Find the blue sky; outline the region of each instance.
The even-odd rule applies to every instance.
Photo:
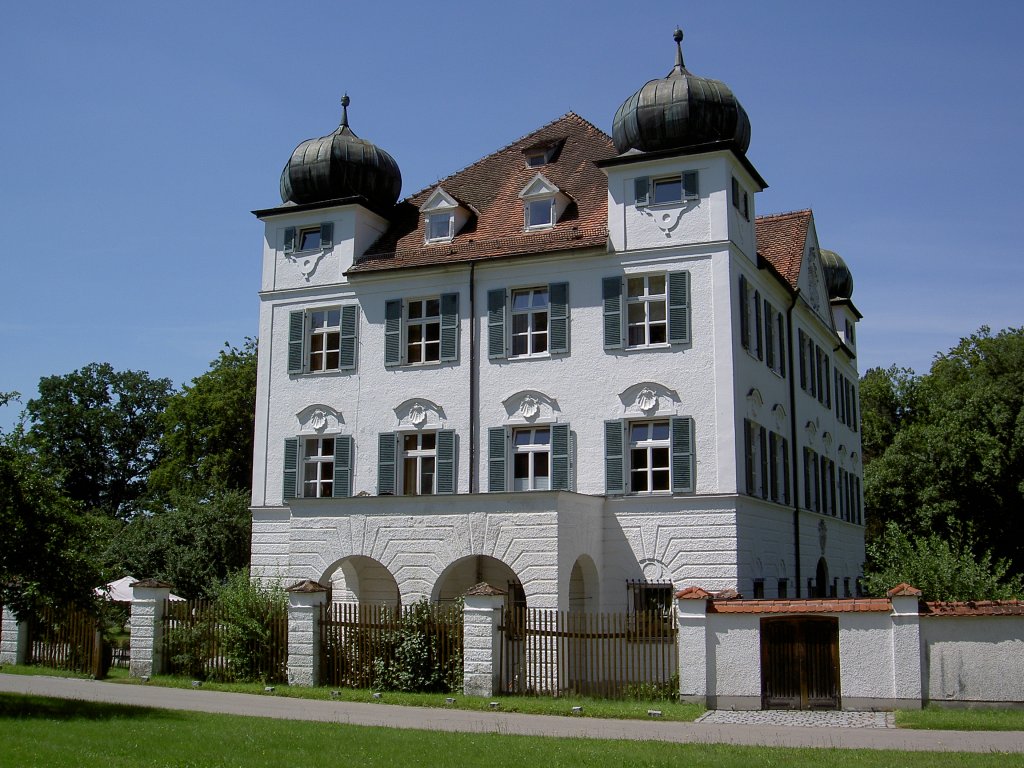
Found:
[[[33,397],[39,378],[99,361],[171,378],[177,386],[202,373],[226,340],[237,344],[257,330],[261,226],[249,211],[277,204],[278,173],[296,144],[337,127],[342,92],[351,94],[351,128],[393,154],[403,171],[403,196],[423,188],[572,109],[608,133],[616,107],[649,79],[665,76],[673,62],[672,29],[681,24],[688,69],[729,83],[753,122],[749,157],[771,187],[757,198],[759,214],[812,207],[823,246],[840,252],[854,271],[854,302],[865,316],[859,332],[860,370],[897,363],[925,372],[933,356],[986,323],[994,329],[1024,325],[1024,263],[1020,246],[1024,49],[1020,44],[1024,3],[991,2],[968,9],[961,3],[938,1],[655,3],[633,6],[619,2],[415,3],[77,3],[5,3],[0,13],[0,149],[4,153],[0,174],[0,388]],[[0,412],[0,428],[15,420],[17,407]]]

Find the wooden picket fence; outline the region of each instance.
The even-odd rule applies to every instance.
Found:
[[[44,607],[29,622],[29,634],[28,663],[88,674],[98,678],[105,674],[103,658],[103,644],[99,622],[95,615],[74,606]]]
[[[673,611],[640,611],[625,613],[586,613],[515,607],[503,610],[501,628],[500,691],[507,694],[560,695],[572,694],[608,698],[650,698],[671,697],[678,692],[677,623]]]
[[[258,679],[268,682],[286,682],[287,676],[288,620],[284,609],[263,618],[269,634],[265,642],[252,642],[240,649],[242,657],[252,662],[246,666],[240,666],[237,660],[232,661],[229,621],[224,609],[213,601],[203,600],[176,601],[166,600],[164,604],[162,644],[165,673],[224,681],[247,679]]]
[[[329,603],[321,606],[319,621],[322,684],[356,688],[388,688],[438,690],[461,688],[463,620],[461,606],[416,604],[399,608],[377,605],[349,603]]]

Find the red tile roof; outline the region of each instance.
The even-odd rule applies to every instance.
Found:
[[[888,597],[904,596],[915,597],[919,597],[922,595],[922,591],[905,582],[902,582],[886,592]]]
[[[607,246],[607,184],[605,175],[593,163],[616,154],[609,136],[576,114],[569,113],[458,172],[406,198],[395,206],[389,229],[351,269],[353,273],[471,261],[514,255]],[[568,206],[552,229],[524,233],[523,203],[518,194],[540,172],[571,199]],[[424,220],[418,209],[438,186],[470,210],[470,219],[450,243],[425,246]],[[554,147],[553,161],[538,167],[527,167],[525,151],[539,147]]]
[[[958,602],[932,602],[922,603],[921,616],[1024,616],[1024,601],[1013,600],[1011,601],[980,601]]]
[[[792,289],[796,289],[801,267],[807,235],[813,213],[806,209],[798,211],[762,216],[756,218],[756,232],[757,250],[780,274]]]
[[[765,600],[715,600],[708,602],[708,613],[782,613],[786,614],[805,613],[881,612],[889,612],[891,608],[890,601],[886,598],[856,598],[850,599]]]

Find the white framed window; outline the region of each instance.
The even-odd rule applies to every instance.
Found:
[[[402,465],[400,494],[405,495],[431,495],[436,493],[437,449],[437,432],[417,432],[415,433],[402,433],[401,438],[401,459]]]
[[[681,173],[655,177],[639,177],[634,180],[634,200],[637,207],[678,204],[687,201],[699,199],[698,171],[687,171]]]
[[[450,241],[453,237],[454,214],[447,212],[432,214],[427,217],[426,226],[427,232],[426,236],[427,242],[443,242]]]
[[[670,457],[671,451],[669,421],[665,420],[634,422],[629,425],[629,489],[632,494],[667,492],[671,490],[671,468]]]
[[[555,201],[554,197],[529,200],[525,201],[525,226],[527,230],[549,228],[554,225],[554,207]]]
[[[546,354],[548,349],[549,291],[548,286],[543,287],[513,290],[511,296],[511,316],[512,320],[511,339],[511,356],[516,357]]]
[[[351,370],[356,369],[356,355],[358,320],[358,306],[353,304],[338,306],[297,310],[289,313],[288,362],[288,373],[296,374]]]
[[[520,428],[513,430],[512,437],[513,463],[513,491],[546,490],[551,489],[551,431],[549,427]]]
[[[441,321],[440,298],[409,300],[406,305],[406,364],[414,364],[440,361]]]
[[[284,245],[283,249],[285,253],[291,253],[297,251],[303,251],[326,250],[333,246],[333,222],[324,222],[315,225],[299,227],[287,227],[284,231]]]
[[[334,474],[335,441],[333,437],[304,438],[302,442],[302,496],[306,498],[324,498],[333,496]]]
[[[667,308],[666,277],[664,273],[655,275],[631,276],[626,277],[627,346],[632,348],[667,344]]]
[[[396,299],[385,301],[385,365],[418,365],[457,360],[459,323],[458,310],[458,294],[452,293],[430,298]]]
[[[748,419],[744,419],[745,470],[745,482],[747,494],[767,499],[769,495],[769,455],[767,431],[764,427]]]

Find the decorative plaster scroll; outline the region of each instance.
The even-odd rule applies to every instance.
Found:
[[[545,394],[535,390],[523,390],[507,397],[502,403],[506,410],[508,423],[543,423],[557,421],[560,411],[557,401]]]
[[[670,581],[668,570],[662,562],[652,558],[645,558],[639,562],[644,578],[647,582],[666,582]]]
[[[833,443],[833,438],[830,432],[825,432],[822,437],[822,444],[826,451],[831,451]]]
[[[642,214],[654,221],[655,225],[660,229],[666,238],[671,238],[674,231],[680,223],[683,214],[694,205],[696,201],[685,201],[677,208],[674,207],[670,209],[658,208],[653,210],[649,208],[644,208],[638,209]]]
[[[784,407],[780,404],[776,404],[772,409],[772,414],[775,420],[777,426],[780,430],[785,427],[787,422],[787,415]]]
[[[344,419],[341,412],[327,405],[321,404],[315,404],[306,407],[296,414],[300,434],[315,434],[335,432],[339,431],[344,423]]]
[[[404,402],[394,409],[400,429],[412,429],[441,428],[446,417],[442,407],[426,398],[414,398]]]
[[[753,388],[748,391],[746,398],[751,416],[756,418],[763,404],[763,398],[759,390],[755,388]]]
[[[618,394],[622,407],[620,416],[641,415],[645,417],[673,415],[676,413],[680,400],[677,392],[657,382],[641,382],[626,389]]]
[[[807,422],[805,426],[805,431],[807,436],[808,442],[813,444],[817,435],[818,429],[816,421],[812,419]]]
[[[320,262],[328,252],[326,248],[322,250],[301,252],[293,254],[285,254],[286,260],[296,268],[302,275],[306,282],[309,282],[311,277],[315,272]]]
[[[819,543],[821,555],[824,556],[826,549],[828,534],[827,526],[824,520],[819,520],[818,531]]]

